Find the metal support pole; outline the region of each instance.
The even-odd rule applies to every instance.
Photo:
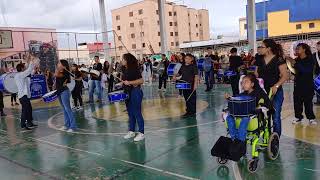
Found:
[[[105,5],[104,0],[99,0],[100,14],[101,23],[102,35],[103,42],[104,56],[105,61],[110,61],[109,52],[109,45],[108,40],[107,25],[106,18]]]
[[[251,50],[252,48],[255,54],[257,49],[256,36],[256,19],[255,4],[255,0],[249,0],[247,1],[248,3],[247,17],[248,29],[248,37],[249,47]]]
[[[158,0],[159,17],[160,27],[161,46],[161,52],[162,54],[166,54],[168,50],[167,45],[167,37],[166,28],[165,11],[165,0]]]

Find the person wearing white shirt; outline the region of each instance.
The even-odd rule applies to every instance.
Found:
[[[18,88],[18,97],[22,108],[21,117],[21,128],[25,129],[26,130],[32,130],[29,128],[33,128],[37,126],[38,125],[33,124],[32,107],[30,100],[31,96],[30,89],[30,77],[32,72],[36,65],[36,63],[34,62],[30,62],[30,59],[27,60],[29,64],[27,70],[24,64],[20,64],[16,65],[17,73],[14,78],[16,84]]]

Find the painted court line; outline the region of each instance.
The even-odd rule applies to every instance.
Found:
[[[132,162],[120,159],[114,158],[111,159],[119,161],[129,164],[141,167],[152,170],[156,171],[173,176],[174,176],[185,179],[192,180],[198,180],[198,179],[182,175],[168,171],[163,170],[156,168],[150,167],[152,166],[147,166],[145,165]],[[58,144],[47,141],[42,140],[29,137],[27,137],[35,141],[37,141],[51,145],[62,148],[69,149],[75,151],[91,154],[91,155],[102,156],[104,157],[104,155],[99,153],[92,152],[79,149],[73,148],[71,147]]]
[[[236,162],[232,162],[232,166],[234,175],[236,180],[242,180],[242,179],[239,169],[238,164]]]

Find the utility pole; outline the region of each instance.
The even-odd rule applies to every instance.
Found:
[[[99,0],[100,15],[101,23],[102,38],[103,42],[104,57],[105,61],[111,61],[110,57],[109,56],[109,46],[108,39],[107,24],[106,19],[105,4],[104,0]]]
[[[166,54],[168,49],[167,46],[167,37],[166,28],[165,11],[165,0],[158,0],[159,17],[160,25],[160,29],[161,45],[161,52],[162,54]]]
[[[248,3],[247,20],[248,24],[248,40],[250,49],[254,49],[253,50],[255,54],[257,49],[256,36],[256,17],[255,4],[255,0],[249,0],[247,1]]]

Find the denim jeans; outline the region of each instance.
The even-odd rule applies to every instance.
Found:
[[[63,109],[64,115],[64,125],[67,129],[71,129],[75,130],[76,128],[76,124],[75,119],[73,113],[71,109],[70,100],[70,96],[71,94],[69,90],[64,90],[59,96],[59,101]]]
[[[274,95],[273,100],[273,105],[275,109],[275,112],[272,117],[273,121],[273,131],[277,133],[278,133],[279,137],[281,136],[281,116],[282,106],[284,99],[284,98],[283,87],[279,88],[276,94]]]
[[[240,124],[238,130],[236,127],[235,118],[233,116],[229,115],[228,115],[226,119],[227,121],[229,133],[232,139],[239,139],[240,141],[244,141],[246,140],[247,128],[250,121],[250,117],[243,117]]]
[[[213,88],[214,81],[213,77],[214,79],[214,75],[212,70],[208,72],[205,72],[205,79],[206,85],[208,90]]]
[[[90,80],[89,83],[89,101],[92,102],[93,102],[93,97],[94,91],[96,88],[98,95],[98,100],[102,101],[100,100],[102,100],[101,85],[101,81],[95,80]]]
[[[140,87],[136,87],[131,90],[129,97],[129,102],[127,102],[127,107],[129,119],[129,131],[135,132],[136,121],[138,123],[139,131],[140,133],[144,133],[144,119],[142,115],[142,103],[143,93]]]

